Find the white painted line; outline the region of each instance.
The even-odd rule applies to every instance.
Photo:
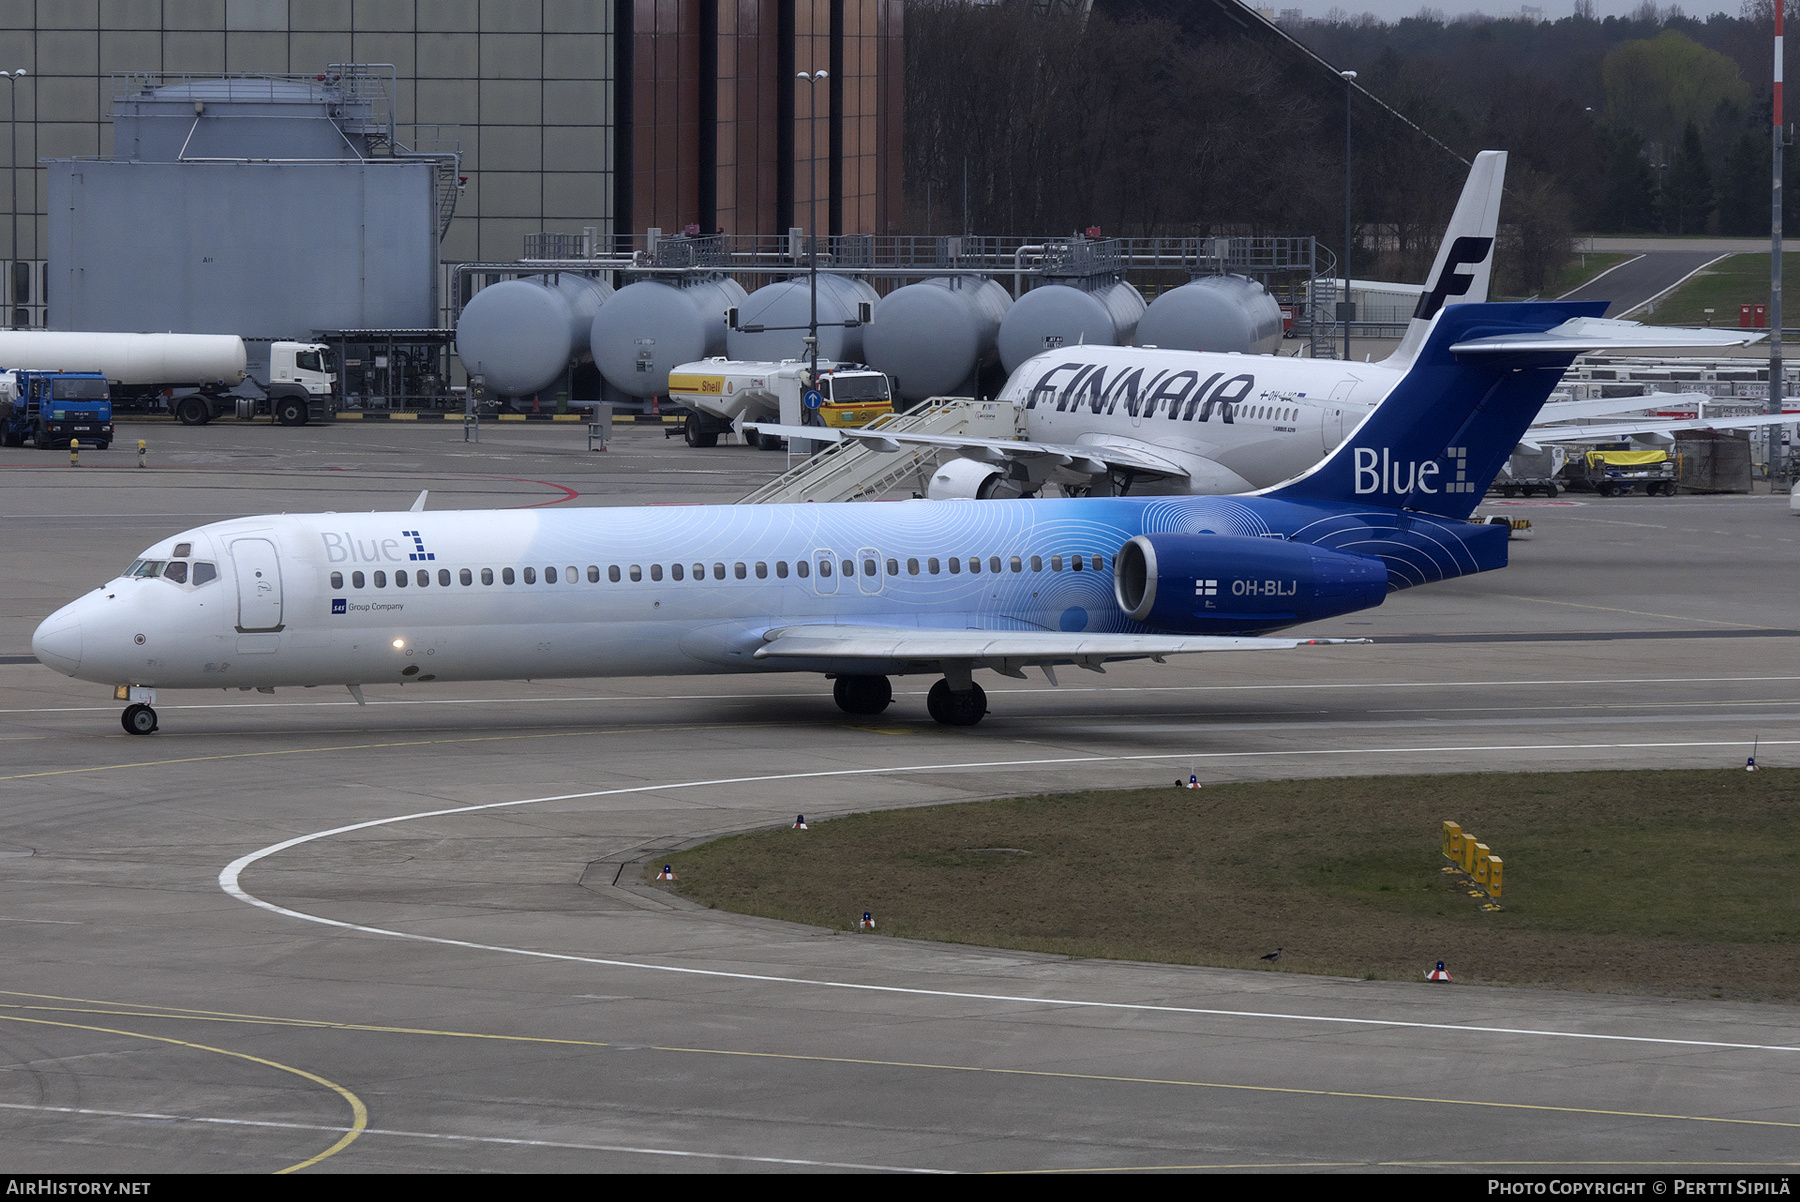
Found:
[[[1619,321],[1625,319],[1660,300],[1698,274],[1730,255],[1722,254],[1700,265],[1666,288],[1618,316]]]
[[[1563,300],[1567,299],[1575,293],[1597,282],[1613,272],[1643,258],[1645,253],[1639,252],[1631,257],[1602,271],[1563,295],[1554,299]],[[1592,253],[1605,253],[1603,252],[1588,252]]]
[[[1176,759],[1192,763],[1211,760],[1349,755],[1604,750],[1743,746],[1742,740],[1721,742],[1633,743],[1335,749],[1187,754],[1101,755],[833,770],[672,782],[455,807],[365,821],[291,838],[240,857],[223,868],[217,882],[228,895],[269,912],[337,929],[444,946],[563,962],[742,981],[922,997],[1130,1012],[1147,1012],[1352,1026],[1445,1031],[1715,1049],[1800,1052],[1800,1044],[1761,1044],[1380,1019],[993,994],[755,974],[576,955],[444,938],[353,923],[298,911],[263,900],[241,887],[241,874],[258,861],[300,845],[342,834],[428,818],[443,817],[554,802],[756,783],[946,771],[1052,767],[1073,764],[1135,762]],[[1800,745],[1800,740],[1771,741],[1771,746]]]
[[[1008,695],[1102,693],[1187,693],[1312,690],[1525,687],[1563,688],[1572,685],[1624,685],[1714,683],[1755,683],[1800,681],[1799,675],[1698,678],[1648,678],[1546,679],[1479,681],[1423,681],[1152,686],[1078,686],[1011,688],[996,685],[987,692]],[[668,695],[610,695],[443,699],[369,699],[368,706],[415,706],[561,704],[592,702],[645,703],[659,701],[711,700],[763,700],[831,696],[824,692],[796,691],[775,693]],[[354,700],[312,702],[242,702],[158,706],[169,711],[356,707]],[[107,706],[0,709],[0,714],[34,714],[112,712],[118,706]],[[895,696],[925,696],[926,690],[896,691]],[[1356,635],[1343,637],[1385,637],[1380,635]]]
[[[455,1142],[464,1142],[667,1157],[703,1159],[790,1166],[903,1173],[939,1174],[950,1170],[905,1167],[654,1148],[411,1131],[368,1127],[360,1129],[360,1135]],[[343,1134],[357,1129],[331,1125],[107,1110],[12,1103],[0,1103],[0,1109],[164,1123],[173,1122]]]

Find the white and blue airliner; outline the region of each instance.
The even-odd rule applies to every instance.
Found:
[[[937,674],[926,705],[939,723],[972,726],[988,711],[977,669],[1019,677],[1027,666],[1100,668],[1106,661],[1208,651],[1290,648],[1313,640],[1268,637],[1272,632],[1381,604],[1387,592],[1505,566],[1507,530],[1468,518],[1575,354],[1604,344],[1601,303],[1461,304],[1440,311],[1409,373],[1326,459],[1289,482],[1248,495],[969,502],[419,512],[261,516],[212,523],[155,543],[120,576],[49,615],[32,638],[37,659],[65,675],[114,687],[129,733],[156,731],[156,690],[344,685],[361,701],[363,686],[482,680],[786,671],[824,673],[846,713],[874,715],[891,704],[891,675]]]

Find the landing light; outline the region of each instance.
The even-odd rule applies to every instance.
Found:
[[[402,639],[395,639],[392,644],[394,648],[398,649],[405,647],[405,641]]]

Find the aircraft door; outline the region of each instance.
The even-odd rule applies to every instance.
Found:
[[[838,576],[839,564],[835,552],[830,549],[820,548],[813,553],[812,564],[815,592],[821,595],[835,594],[838,590]]]
[[[860,548],[857,554],[858,586],[863,594],[877,594],[881,591],[883,583],[882,568],[880,553],[874,548]]]
[[[247,538],[234,541],[230,548],[236,575],[239,607],[238,631],[279,631],[283,625],[283,595],[278,558],[273,544],[266,539]]]
[[[1344,407],[1358,382],[1353,379],[1346,379],[1338,384],[1331,393],[1329,398],[1322,403],[1321,426],[1322,453],[1329,454],[1342,442],[1345,434]]]

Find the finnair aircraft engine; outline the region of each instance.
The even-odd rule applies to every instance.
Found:
[[[1090,291],[1066,284],[1051,284],[1032,289],[1012,305],[1001,324],[998,341],[1002,363],[1009,374],[1034,355],[1062,347],[1128,345],[1147,307],[1141,295],[1130,283],[1120,280]]]
[[[483,375],[491,392],[508,397],[530,396],[553,383],[573,359],[587,355],[589,329],[595,314],[612,291],[609,284],[597,279],[564,272],[551,283],[529,278],[498,282],[478,292],[465,307],[457,325],[457,353],[469,375]]]
[[[749,295],[739,307],[739,328],[727,332],[727,355],[733,361],[777,361],[804,357],[812,294],[808,278],[800,277],[768,285]],[[876,305],[881,298],[866,281],[848,276],[822,274],[818,276],[817,318],[820,323],[818,357],[841,362],[864,362],[863,327],[857,324],[860,304]]]
[[[589,340],[594,362],[609,385],[628,395],[647,398],[669,392],[669,372],[678,365],[727,353],[726,310],[745,305],[747,294],[735,280],[723,277],[701,280],[682,286],[657,280],[643,280],[624,287],[608,299],[591,321]]]
[[[1235,274],[1201,278],[1162,294],[1152,301],[1136,327],[1135,342],[1140,346],[1193,351],[1273,354],[1280,345],[1283,329],[1281,309],[1261,283]]]
[[[983,277],[935,277],[896,289],[875,306],[872,324],[864,332],[864,351],[869,365],[889,376],[898,395],[910,402],[936,396],[977,396],[979,372],[998,358],[998,337],[1001,324],[1013,302],[1010,293],[999,282]]]

